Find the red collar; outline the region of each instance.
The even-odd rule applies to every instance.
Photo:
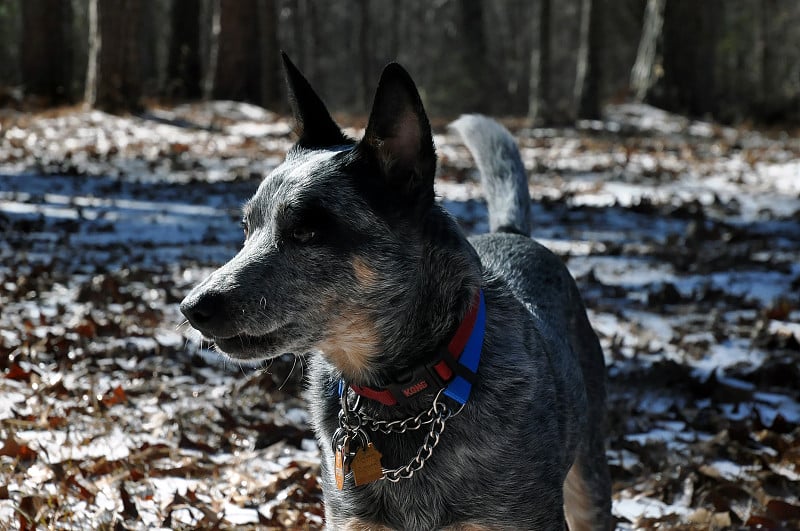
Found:
[[[481,333],[479,340],[482,344],[483,328],[483,322],[476,323],[483,307],[483,298],[480,290],[476,293],[470,309],[451,340],[433,360],[401,375],[392,383],[381,389],[372,388],[364,386],[350,385],[351,389],[357,394],[387,406],[402,404],[415,395],[425,390],[437,391],[444,388],[458,376],[470,384],[474,383],[477,366],[477,360],[474,367],[470,368],[458,362],[474,333]]]

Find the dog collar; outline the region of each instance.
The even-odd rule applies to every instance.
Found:
[[[470,309],[451,340],[446,347],[441,349],[433,360],[402,375],[384,388],[374,388],[363,386],[349,385],[356,394],[388,406],[393,406],[402,404],[415,395],[425,390],[434,391],[444,389],[444,394],[463,405],[468,400],[472,386],[475,382],[485,333],[486,313],[483,291],[479,290],[476,294]],[[343,393],[345,383],[340,381],[339,394]]]

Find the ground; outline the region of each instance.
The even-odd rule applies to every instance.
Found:
[[[0,111],[0,529],[190,529],[321,528],[324,519],[317,479],[318,454],[302,400],[304,362],[290,357],[256,369],[223,362],[184,323],[176,305],[195,282],[235,253],[242,240],[238,209],[291,144],[289,120],[255,107],[225,101],[152,110],[139,117],[119,117],[71,108],[33,116]],[[535,237],[561,256],[577,280],[605,351],[609,380],[609,460],[614,481],[613,510],[620,529],[800,529],[800,142],[790,136],[689,121],[645,106],[610,106],[606,119],[569,129],[528,129],[509,121],[530,174]],[[436,193],[469,233],[487,231],[486,211],[467,150],[441,125],[435,138],[441,161]]]

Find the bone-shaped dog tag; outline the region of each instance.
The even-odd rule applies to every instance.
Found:
[[[377,480],[383,478],[383,470],[381,462],[382,455],[371,442],[365,447],[359,449],[354,456],[351,467],[353,472],[354,484],[357,486],[369,483]]]

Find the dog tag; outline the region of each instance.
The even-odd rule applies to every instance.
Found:
[[[369,483],[377,480],[383,478],[383,470],[381,462],[382,455],[371,442],[366,447],[358,449],[354,457],[351,466],[353,472],[354,484],[357,486]]]
[[[342,447],[338,447],[335,451],[334,473],[335,477],[336,485],[338,490],[342,490],[344,485],[344,478],[346,474],[344,469],[345,465],[344,460],[344,452]]]

